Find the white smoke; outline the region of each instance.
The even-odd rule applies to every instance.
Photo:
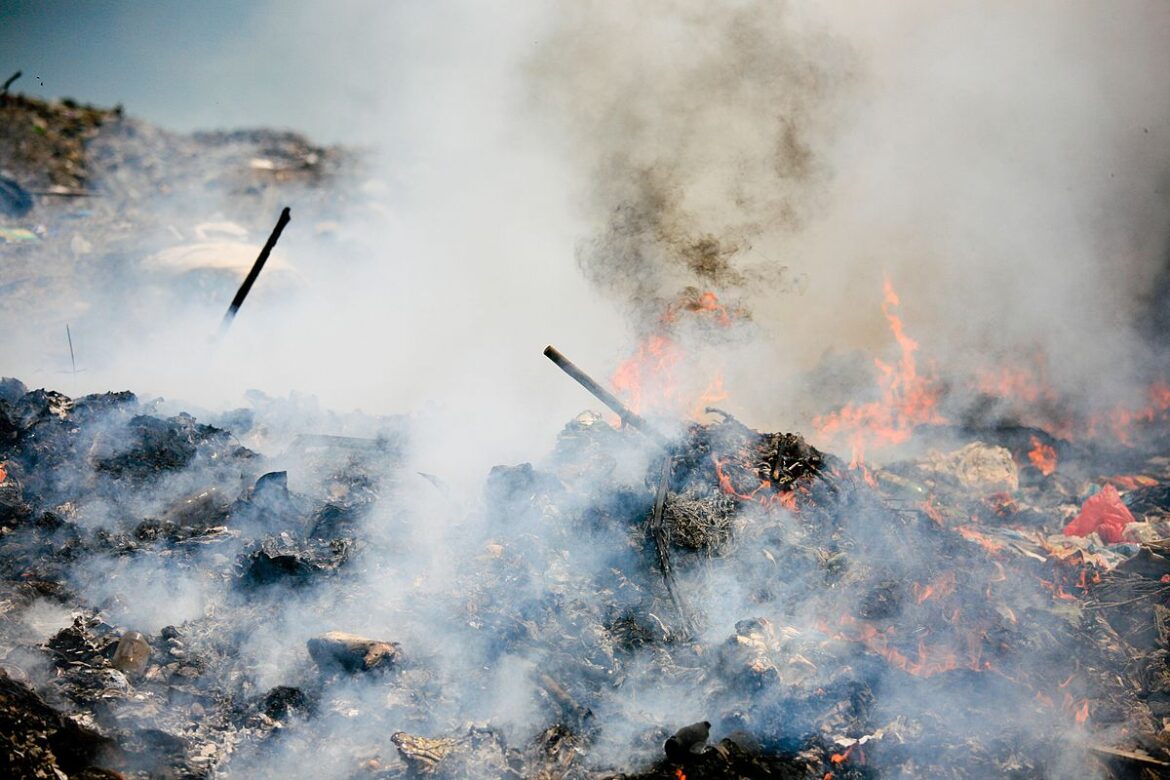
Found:
[[[236,404],[246,389],[314,394],[323,406],[386,413],[421,410],[412,465],[457,486],[451,502],[421,482],[394,495],[395,507],[371,519],[374,553],[363,577],[378,603],[347,603],[336,591],[272,606],[242,654],[263,686],[301,679],[304,638],[327,628],[347,628],[419,648],[458,699],[436,702],[425,727],[439,733],[469,713],[502,720],[519,736],[537,722],[529,690],[515,690],[539,658],[505,657],[475,692],[484,654],[462,612],[468,593],[451,585],[501,532],[517,545],[551,531],[530,517],[505,525],[476,515],[477,490],[491,464],[526,460],[546,450],[556,430],[590,400],[538,354],[549,341],[602,379],[644,331],[648,315],[687,283],[706,282],[751,304],[759,339],[727,361],[729,405],[759,428],[802,427],[800,375],[830,349],[882,352],[891,346],[880,312],[881,279],[888,274],[902,294],[906,325],[947,369],[1042,347],[1060,385],[1108,400],[1120,396],[1148,356],[1135,330],[1164,258],[1169,99],[1154,76],[1168,72],[1170,9],[1159,3],[900,4],[873,10],[839,4],[579,3],[501,10],[467,2],[417,5],[361,3],[338,9],[282,1],[216,47],[223,79],[284,63],[270,92],[330,117],[327,133],[373,146],[372,163],[359,173],[345,253],[313,239],[312,214],[297,209],[280,245],[300,275],[300,288],[281,297],[264,276],[227,337],[210,343],[227,301],[174,300],[185,292],[128,274],[135,309],[115,309],[82,283],[69,288],[91,318],[78,334],[88,371],[71,379],[70,393],[125,387],[215,407]],[[5,317],[6,372],[53,387],[64,345],[49,351],[42,331]],[[636,680],[630,700],[606,702],[615,712],[704,717],[681,684],[662,692]],[[663,209],[612,247],[603,276],[578,264],[609,237],[615,211],[627,203]],[[128,614],[149,628],[186,617],[211,602],[197,582],[176,581],[174,616],[144,608]],[[724,591],[717,571],[700,603],[709,614],[752,618],[749,589]],[[385,690],[331,690],[333,709],[319,728],[346,731],[346,696],[366,707],[385,706]],[[190,203],[191,223],[232,218],[227,204],[201,195]],[[577,577],[606,573],[607,556],[568,546]],[[158,573],[131,568],[119,574],[135,589],[158,587]],[[551,578],[570,565],[542,548]],[[540,581],[519,586],[517,598],[543,594]],[[749,564],[750,581],[774,575],[769,566]],[[618,754],[630,745],[625,731],[613,739]],[[707,639],[728,633],[724,617]]]

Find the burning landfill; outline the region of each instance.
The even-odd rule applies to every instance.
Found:
[[[703,150],[661,132],[680,169],[633,154],[595,156],[603,226],[578,246],[578,264],[596,288],[625,299],[641,337],[625,359],[583,369],[550,345],[545,375],[573,388],[580,413],[546,441],[525,442],[531,460],[475,473],[470,497],[452,485],[474,459],[466,451],[445,452],[451,474],[417,470],[437,411],[397,416],[326,413],[305,398],[248,391],[248,408],[214,410],[125,391],[62,394],[27,376],[0,380],[0,773],[7,777],[669,778],[1170,777],[1170,374],[1146,367],[1140,389],[1106,406],[1080,403],[1043,351],[962,371],[935,359],[931,328],[917,326],[896,272],[864,293],[883,345],[848,382],[830,367],[808,372],[822,402],[797,433],[757,431],[737,409],[736,348],[764,331],[752,294],[766,287],[797,298],[814,279],[742,266],[770,230],[797,231],[804,196],[828,188],[806,138],[819,99],[786,86],[776,109],[810,125],[781,121],[768,138],[769,169],[735,168],[752,187],[776,186],[770,199],[696,229],[689,222],[711,193]],[[353,185],[362,154],[271,131],[177,135],[116,111],[18,95],[6,85],[0,104],[0,251],[4,256],[5,332],[62,330],[70,352],[61,384],[78,387],[79,365],[112,355],[74,352],[78,321],[133,337],[145,313],[176,307],[185,294],[232,305],[216,340],[175,351],[195,363],[236,336],[231,317],[303,287],[276,240],[314,223],[318,252],[362,252],[337,226],[365,206]],[[837,66],[769,54],[741,16],[729,24],[747,55],[784,74],[784,85],[820,85]],[[155,279],[149,303],[138,288],[109,282],[107,313],[70,309],[80,279],[110,270]],[[576,116],[592,137],[642,127],[613,108]],[[232,205],[231,216],[195,223],[183,193],[194,189]],[[529,66],[548,76],[582,55],[557,38]],[[776,85],[735,68],[753,101]],[[815,322],[791,340],[817,340]]]

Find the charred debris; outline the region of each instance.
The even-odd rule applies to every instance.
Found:
[[[264,458],[240,443],[245,435],[183,415],[161,416],[127,392],[72,399],[5,379],[0,404],[0,571],[3,575],[0,711],[6,777],[209,777],[257,770],[270,752],[313,747],[317,729],[352,763],[340,774],[355,777],[707,777],[1038,776],[1059,774],[1072,757],[1102,777],[1159,777],[1170,767],[1164,719],[1170,717],[1170,548],[1163,542],[1170,505],[1170,459],[1128,452],[1126,478],[1062,441],[1062,469],[1042,477],[1011,438],[972,442],[950,453],[864,472],[812,447],[796,434],[760,434],[722,411],[659,444],[587,412],[565,426],[547,463],[493,468],[485,486],[484,511],[494,518],[484,554],[449,589],[466,614],[461,631],[488,646],[488,659],[518,654],[534,659],[527,676],[545,728],[518,740],[491,723],[432,716],[445,680],[434,657],[393,636],[365,637],[343,625],[314,635],[288,651],[303,658],[279,685],[237,653],[252,627],[290,594],[335,591],[356,604],[369,597],[369,519],[398,489],[406,430],[374,440],[316,436],[297,438],[279,459]],[[125,622],[127,602],[147,595],[119,589],[141,566],[198,578],[211,595],[199,616],[155,629]],[[1131,512],[1122,542],[1063,533],[1094,497]],[[679,723],[629,705],[623,688],[686,690],[686,711],[704,711],[704,720]],[[565,566],[584,539],[607,559],[601,568]],[[642,451],[643,475],[627,480],[620,465],[631,451]],[[625,759],[612,753],[614,720],[628,736]],[[81,573],[97,571],[113,585],[101,592]],[[360,720],[352,736],[336,727],[337,718]],[[65,624],[38,635],[46,614]],[[732,600],[719,592],[731,582],[744,589]],[[351,692],[377,690],[377,706]]]

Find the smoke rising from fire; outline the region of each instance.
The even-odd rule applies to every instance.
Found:
[[[581,195],[592,215],[592,232],[578,243],[578,261],[599,289],[621,296],[643,330],[683,284],[732,294],[751,308],[763,334],[749,364],[730,367],[730,396],[770,423],[804,424],[809,400],[809,385],[792,379],[826,355],[856,350],[889,354],[892,339],[880,320],[881,279],[888,274],[902,295],[907,326],[921,337],[923,355],[963,382],[980,365],[1017,364],[1043,354],[1056,389],[1080,404],[1101,406],[1142,391],[1157,353],[1142,338],[1151,315],[1151,285],[1165,261],[1170,104],[1154,75],[1170,66],[1170,15],[1163,5],[1137,2],[1106,8],[1092,3],[958,4],[903,3],[867,11],[841,4],[663,3],[658,14],[600,4],[575,5],[531,63],[541,98],[561,116],[588,184]],[[815,387],[810,394],[844,400],[871,381],[862,368],[851,388]],[[760,390],[759,361],[767,365],[767,390]],[[830,373],[817,379],[831,385],[848,377]]]
[[[851,400],[872,386],[868,354],[894,354],[880,308],[884,275],[900,293],[905,326],[945,376],[969,374],[976,364],[1046,359],[1047,383],[1096,406],[1145,389],[1140,376],[1158,354],[1142,337],[1160,317],[1168,225],[1164,162],[1170,149],[1169,102],[1153,74],[1167,72],[1168,11],[1158,2],[937,5],[910,1],[872,11],[836,4],[685,1],[632,8],[608,2],[487,10],[466,2],[416,7],[355,2],[333,15],[309,3],[276,5],[217,40],[208,86],[234,74],[236,92],[270,112],[282,93],[290,121],[370,146],[381,164],[360,170],[341,248],[315,236],[314,214],[298,209],[282,244],[299,276],[298,293],[263,278],[228,341],[206,345],[225,304],[126,268],[112,297],[107,283],[74,285],[59,310],[5,321],[10,372],[50,386],[69,365],[62,327],[71,321],[85,373],[70,379],[74,393],[123,385],[216,406],[235,402],[245,388],[316,394],[326,406],[394,412],[437,403],[469,424],[489,408],[502,420],[481,463],[523,457],[518,426],[547,435],[586,400],[534,356],[549,341],[604,378],[689,284],[751,311],[757,329],[734,345],[691,344],[696,387],[707,387],[710,361],[723,365],[726,392],[738,412],[762,427],[804,428],[825,406]],[[194,191],[171,223],[185,238],[198,222],[232,218],[230,205]],[[289,65],[288,80],[258,99],[268,66],[285,62],[291,39],[313,42]],[[207,122],[239,121],[238,108],[193,91],[208,107]],[[471,402],[459,385],[469,370],[485,377]]]
[[[793,284],[790,271],[753,252],[753,243],[766,233],[794,233],[817,210],[829,172],[822,150],[835,131],[831,109],[840,99],[852,65],[847,46],[819,29],[798,29],[788,4],[756,2],[726,4],[664,2],[634,10],[603,3],[571,4],[528,65],[537,99],[561,119],[572,151],[580,156],[590,186],[582,193],[597,222],[594,234],[581,240],[576,255],[585,275],[603,290],[620,296],[641,322],[656,320],[677,286],[692,284],[723,290],[774,289]]]
[[[80,340],[89,367],[70,392],[128,387],[219,406],[252,387],[317,394],[325,405],[391,412],[437,406],[416,424],[412,465],[467,489],[445,498],[428,483],[408,483],[365,523],[373,542],[357,576],[377,602],[347,603],[340,590],[260,605],[244,655],[262,686],[294,683],[307,675],[302,643],[316,631],[341,627],[399,641],[419,654],[449,697],[415,722],[438,733],[467,717],[496,718],[520,737],[536,722],[530,673],[543,659],[491,647],[463,610],[469,602],[509,599],[541,605],[556,578],[575,578],[572,592],[585,602],[626,553],[622,537],[578,538],[543,515],[482,516],[471,509],[489,465],[538,457],[564,422],[590,401],[538,356],[549,340],[601,377],[635,349],[687,285],[750,308],[755,327],[722,342],[703,329],[686,337],[695,385],[704,388],[716,359],[727,372],[725,405],[759,428],[798,428],[832,394],[848,400],[869,378],[825,369],[811,388],[801,378],[827,351],[889,354],[894,345],[882,315],[882,278],[888,274],[900,295],[900,317],[945,376],[1042,350],[1056,386],[1102,404],[1120,397],[1157,354],[1139,335],[1165,256],[1170,100],[1153,74],[1170,73],[1170,10],[1157,3],[902,4],[877,10],[841,5],[676,2],[645,5],[566,3],[554,10],[358,4],[361,26],[306,5],[273,4],[277,27],[313,33],[303,57],[317,66],[289,99],[305,100],[345,79],[371,79],[387,89],[362,89],[356,136],[381,147],[355,214],[340,227],[352,237],[340,254],[297,209],[282,243],[301,279],[287,298],[259,287],[225,341],[207,343],[225,304],[144,282],[132,308],[108,306],[86,291]],[[752,548],[683,578],[711,623],[703,639],[714,642],[766,608],[774,620],[810,630],[822,616],[758,598],[779,576],[776,563]],[[601,703],[611,757],[625,757],[647,723],[710,717],[686,682],[639,678],[635,668],[628,688]],[[386,690],[357,686],[328,693],[336,707],[278,756],[294,776],[331,734],[354,730],[345,706],[386,708]],[[124,619],[152,629],[227,597],[194,580],[172,580],[177,606],[129,605]],[[476,567],[508,567],[488,551],[498,537],[540,578],[477,591]],[[42,336],[18,335],[7,372],[54,386]],[[255,29],[221,53],[242,70],[256,57],[289,55]],[[119,573],[134,591],[155,588],[167,573],[131,567]],[[892,544],[861,517],[850,528],[875,556]],[[110,597],[108,569],[77,573],[96,601]],[[192,197],[192,221],[232,217],[212,198]],[[910,547],[889,563],[893,578],[926,567]],[[643,490],[636,477],[605,476],[597,486],[616,493]],[[612,473],[642,475],[649,455],[635,451]],[[316,417],[286,417],[286,436]]]

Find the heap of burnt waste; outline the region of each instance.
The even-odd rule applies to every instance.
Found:
[[[355,546],[354,523],[375,500],[378,477],[355,452],[377,452],[381,470],[395,465],[400,444],[389,437],[359,441],[337,436],[330,454],[296,440],[290,449],[297,464],[321,476],[316,499],[289,491],[286,471],[265,471],[275,463],[244,447],[234,433],[181,414],[164,418],[127,391],[71,399],[53,391],[27,391],[17,380],[5,379],[0,385],[0,586],[0,719],[4,722],[0,772],[7,777],[206,777],[214,773],[236,742],[251,734],[268,734],[282,719],[311,707],[306,693],[286,687],[256,692],[233,658],[247,626],[261,619],[268,593],[308,588],[340,577]],[[143,633],[117,622],[130,606],[154,601],[164,613],[184,580],[200,580],[223,599],[207,605],[204,618]]]
[[[0,395],[0,568],[1,768],[12,777],[193,777],[310,774],[342,777],[797,778],[1040,776],[1158,777],[1170,767],[1170,544],[1170,458],[1129,450],[1123,475],[1096,450],[1060,443],[1060,466],[1039,474],[1022,443],[977,441],[883,469],[852,468],[793,434],[759,434],[725,413],[686,427],[666,451],[587,412],[568,424],[543,462],[494,468],[476,509],[456,504],[437,477],[403,473],[405,432],[385,427],[376,439],[306,434],[273,459],[246,448],[247,415],[232,415],[236,431],[160,411],[125,392],[72,399],[5,380]],[[1107,523],[1067,535],[1100,512],[1129,519],[1115,540]]]

